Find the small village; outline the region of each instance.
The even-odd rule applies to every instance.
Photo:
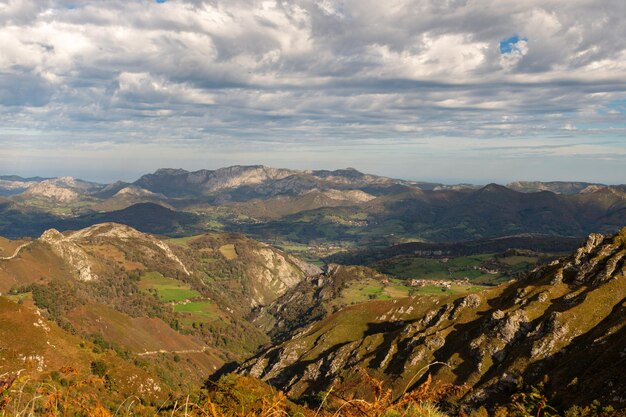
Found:
[[[411,279],[409,282],[409,286],[414,287],[437,286],[449,289],[453,285],[470,285],[470,281],[466,276],[462,279],[448,280],[426,279]]]

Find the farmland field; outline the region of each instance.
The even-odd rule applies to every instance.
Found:
[[[216,305],[210,301],[193,301],[191,302],[183,303],[174,305],[173,308],[174,312],[185,314],[187,317],[183,322],[188,325],[191,323],[196,321],[203,322],[209,321],[218,318],[220,314]]]
[[[156,291],[157,294],[160,300],[166,302],[178,302],[199,297],[200,293],[192,289],[186,284],[182,282],[162,275],[156,272],[148,272],[141,277],[139,284],[140,288],[145,291]]]

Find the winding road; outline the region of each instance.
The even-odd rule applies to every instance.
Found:
[[[13,259],[18,256],[19,252],[24,248],[30,245],[33,242],[29,242],[25,243],[16,248],[12,256],[6,257],[0,257],[0,260],[9,260]]]

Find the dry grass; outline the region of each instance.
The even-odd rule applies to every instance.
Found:
[[[106,386],[106,380],[90,375],[80,375],[72,368],[67,367],[59,371],[65,383],[61,386],[50,383],[36,383],[21,381],[18,374],[0,374],[0,417],[65,417],[74,416],[97,417],[165,416],[172,417],[449,417],[436,404],[459,395],[467,389],[462,386],[433,383],[430,376],[417,388],[393,400],[391,390],[384,388],[381,382],[361,370],[360,375],[368,385],[373,399],[344,398],[332,388],[326,392],[318,406],[310,408],[293,403],[281,392],[255,378],[229,374],[207,389],[177,398],[172,398],[159,405],[146,404],[140,397],[130,397],[113,405],[107,399],[110,394]],[[510,404],[496,408],[494,414],[489,414],[483,407],[467,415],[461,407],[454,415],[460,417],[496,416],[501,417],[620,417],[625,415],[619,410],[598,407],[575,408],[575,413],[567,412],[562,415],[549,405],[545,396],[535,389],[527,393],[519,393],[512,396]]]
[[[0,376],[0,417],[28,417],[35,416],[58,417],[80,416],[95,417],[141,416],[200,417],[378,417],[446,417],[432,404],[457,389],[446,386],[433,386],[430,379],[416,390],[405,394],[399,400],[393,401],[390,390],[383,388],[382,383],[363,372],[374,393],[374,401],[358,399],[343,400],[329,391],[320,405],[315,409],[294,404],[281,392],[253,378],[228,375],[209,389],[169,401],[159,406],[151,406],[143,403],[141,399],[134,397],[128,398],[116,406],[109,408],[104,405],[107,392],[105,380],[91,375],[80,375],[72,368],[67,367],[60,371],[64,381],[63,387],[52,383],[34,383],[30,381],[21,381],[17,374]]]
[[[65,386],[59,386],[52,384],[36,384],[28,380],[22,381],[18,378],[19,374],[5,375],[0,376],[0,416],[23,417],[39,416],[52,417],[84,416],[91,417],[107,417],[112,415],[100,402],[99,395],[106,383],[102,378],[80,375],[74,368],[64,367],[59,372],[65,382]]]

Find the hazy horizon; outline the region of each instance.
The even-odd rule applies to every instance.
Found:
[[[465,184],[479,186],[483,186],[492,183],[503,185],[518,181],[561,182],[572,182],[601,183],[607,185],[623,185],[624,183],[616,182],[612,183],[597,181],[590,181],[579,179],[539,179],[517,178],[505,180],[493,180],[471,181],[461,178],[456,179],[452,178],[439,179],[435,178],[424,178],[393,176],[378,172],[370,172],[354,166],[334,167],[304,167],[272,166],[265,164],[251,164],[243,163],[237,164],[211,167],[191,168],[186,168],[178,166],[164,166],[140,173],[134,176],[129,175],[125,177],[106,176],[94,177],[78,175],[66,170],[56,171],[49,171],[45,173],[27,171],[21,172],[8,172],[0,171],[0,176],[6,176],[15,175],[25,178],[35,177],[50,178],[54,178],[67,176],[82,180],[104,184],[109,184],[117,181],[134,182],[144,175],[153,173],[159,169],[182,169],[191,172],[204,169],[213,170],[239,165],[244,166],[262,165],[273,168],[277,168],[299,170],[305,171],[310,170],[338,170],[350,168],[355,169],[363,173],[368,174],[388,177],[396,179],[421,182],[440,183],[446,185],[454,185]]]

